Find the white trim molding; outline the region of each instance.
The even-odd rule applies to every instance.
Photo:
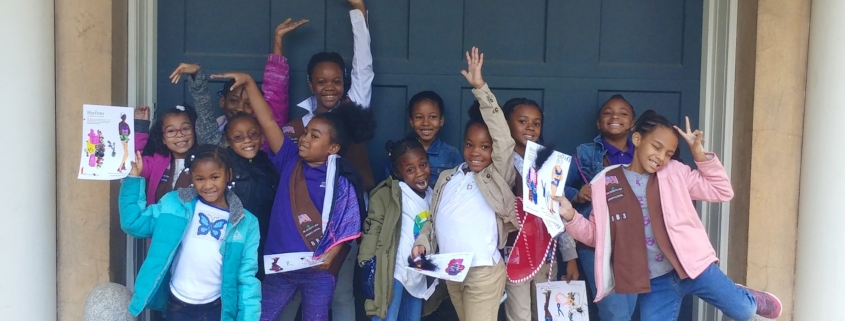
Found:
[[[737,0],[704,0],[704,13],[702,27],[702,40],[700,126],[705,135],[705,149],[716,153],[720,158],[729,176],[731,175],[734,102],[734,96],[737,20]],[[714,203],[700,202],[698,208],[703,223],[720,260],[719,265],[723,271],[727,272],[728,258],[728,240],[730,228],[728,214],[730,210],[730,202]],[[695,320],[721,320],[723,314],[714,307],[698,299],[694,304]]]

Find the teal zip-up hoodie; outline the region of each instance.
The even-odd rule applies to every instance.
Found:
[[[165,194],[157,204],[146,206],[145,179],[140,177],[128,177],[122,181],[119,198],[120,221],[122,229],[128,234],[136,238],[152,238],[148,254],[142,265],[135,283],[135,290],[128,310],[137,317],[144,308],[165,311],[170,292],[170,268],[184,234],[190,223],[198,197],[196,190],[192,188],[184,188]],[[226,197],[229,207],[230,217],[226,235],[220,249],[222,256],[222,286],[221,293],[222,315],[221,320],[231,320],[244,321],[259,320],[261,312],[261,290],[260,283],[255,276],[257,271],[257,250],[259,243],[259,233],[257,219],[250,213],[244,209],[241,202],[234,193],[227,192]]]

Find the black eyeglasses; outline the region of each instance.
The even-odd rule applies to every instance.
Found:
[[[193,126],[191,125],[185,125],[178,129],[176,128],[167,128],[164,132],[164,136],[168,138],[172,138],[177,136],[177,133],[180,133],[184,136],[188,136],[193,135]]]

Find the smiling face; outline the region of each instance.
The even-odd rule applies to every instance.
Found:
[[[221,208],[228,208],[225,198],[226,185],[231,180],[231,173],[225,169],[225,167],[215,161],[210,159],[196,161],[193,163],[190,169],[191,177],[193,185],[201,198],[206,202]]]
[[[318,113],[327,111],[336,106],[343,94],[344,86],[343,73],[339,66],[332,62],[323,62],[316,65],[310,77],[309,87],[317,102]]]
[[[299,155],[308,164],[314,166],[322,165],[326,162],[329,155],[338,153],[340,149],[340,145],[331,141],[331,132],[333,129],[326,120],[319,118],[313,118],[305,128],[305,132],[300,137],[298,141]]]
[[[226,135],[233,151],[240,156],[249,159],[255,158],[263,143],[263,136],[258,125],[256,120],[252,118],[242,117],[234,120],[234,123],[230,123]]]
[[[631,171],[654,173],[663,168],[677,151],[679,139],[674,130],[663,126],[657,126],[653,131],[644,135],[636,131],[632,136],[632,141],[635,147],[632,163],[630,167]]]
[[[417,148],[409,150],[398,159],[394,168],[394,173],[404,182],[423,198],[429,184],[430,172],[427,155],[424,150]]]
[[[463,155],[469,169],[474,172],[478,172],[491,164],[492,164],[492,146],[493,142],[488,130],[482,124],[473,124],[467,129],[463,152]]]
[[[230,91],[224,96],[220,97],[219,102],[226,118],[231,118],[236,112],[245,112],[253,116],[253,110],[249,100],[248,94],[245,90],[245,86],[240,86]]]
[[[423,100],[415,105],[410,116],[410,125],[418,136],[421,143],[425,146],[430,146],[440,129],[443,125],[445,120],[438,107],[435,103],[429,100]]]
[[[625,101],[621,99],[613,99],[604,104],[601,110],[596,124],[598,128],[604,136],[615,137],[627,136],[628,132],[632,128],[634,121],[633,111],[630,105]]]
[[[179,114],[172,114],[165,116],[162,122],[162,129],[164,137],[164,142],[168,149],[172,152],[174,157],[178,159],[183,159],[187,153],[194,145],[194,130],[189,118],[186,114],[181,113]]]
[[[508,123],[512,137],[517,145],[524,148],[528,141],[538,142],[542,128],[542,114],[537,106],[523,104],[515,107],[508,118]]]

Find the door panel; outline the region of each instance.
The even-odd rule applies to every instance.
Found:
[[[384,157],[383,147],[387,139],[399,139],[409,130],[406,118],[407,100],[421,90],[435,90],[445,99],[446,122],[440,136],[452,145],[460,146],[467,109],[473,98],[459,70],[466,68],[464,52],[477,44],[485,54],[484,75],[502,105],[510,98],[528,97],[541,103],[546,117],[544,139],[570,154],[576,145],[590,140],[596,135],[595,120],[597,109],[611,95],[621,93],[630,101],[638,114],[652,108],[679,124],[687,114],[695,124],[698,120],[702,0],[653,0],[633,2],[622,0],[528,0],[524,1],[492,0],[440,0],[420,1],[368,0],[375,73],[372,107],[378,121],[377,136],[369,145],[375,173],[383,173]],[[159,2],[158,106],[169,106],[190,101],[186,85],[170,85],[166,79],[179,62],[198,62],[209,73],[241,69],[261,81],[266,57],[272,46],[272,33],[276,25],[288,17],[311,21],[286,37],[284,53],[291,65],[290,101],[293,116],[303,113],[294,105],[309,96],[305,71],[309,56],[320,51],[338,51],[350,64],[352,49],[352,36],[346,0],[258,0],[239,2],[216,0],[175,0]],[[223,81],[211,81],[210,92],[215,97]]]

